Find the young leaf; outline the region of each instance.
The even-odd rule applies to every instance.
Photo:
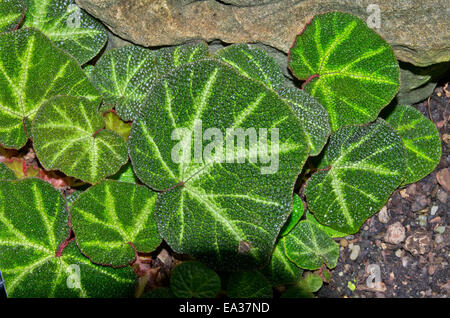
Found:
[[[115,297],[132,295],[135,283],[135,275],[130,267],[116,270],[93,265],[90,261],[80,254],[74,242],[70,243],[60,254],[69,233],[68,220],[68,214],[64,207],[64,201],[61,195],[48,183],[38,179],[31,178],[19,181],[0,181],[0,239],[0,263],[8,297]]]
[[[313,293],[318,291],[322,287],[323,283],[322,279],[319,275],[309,272],[305,274],[303,279],[299,281],[296,285],[288,288],[281,296],[281,298],[315,298]]]
[[[309,221],[301,221],[289,234],[281,239],[284,246],[285,253],[288,259],[303,269],[314,270],[319,269],[322,265],[324,261],[329,268],[333,268],[336,266],[339,255],[339,245],[333,241],[330,237],[315,224]]]
[[[215,298],[219,292],[221,287],[221,283],[220,278],[217,273],[200,262],[194,261],[187,261],[178,265],[173,271],[170,278],[170,290],[177,298]]]
[[[235,44],[227,47],[218,51],[215,56],[221,59],[234,67],[243,75],[255,80],[258,80],[269,88],[275,90],[291,107],[302,123],[307,136],[311,155],[318,155],[325,144],[330,133],[330,127],[328,119],[328,114],[325,108],[309,95],[302,91],[295,88],[283,88],[284,84],[284,77],[279,66],[272,57],[268,55],[265,51],[245,44]]]
[[[288,103],[299,118],[305,130],[310,148],[310,155],[313,156],[318,155],[322,150],[326,143],[331,132],[328,113],[326,109],[316,100],[311,96],[303,91],[296,88],[284,88],[278,91],[278,93],[283,100]]]
[[[289,108],[275,93],[264,86],[241,75],[230,66],[215,60],[204,60],[182,66],[154,85],[139,118],[133,124],[129,141],[130,157],[135,171],[140,180],[154,189],[165,190],[158,197],[155,214],[159,230],[166,241],[176,252],[192,254],[215,266],[229,270],[233,267],[252,267],[267,262],[278,234],[292,207],[292,195],[293,185],[305,161],[308,150],[305,135],[299,121]],[[256,154],[254,147],[258,143],[251,141],[252,149],[241,151],[230,160],[220,156],[229,138],[227,153],[236,155],[237,145],[234,139],[249,139],[251,131],[260,144],[259,158],[256,163],[249,154]],[[203,149],[204,143],[198,135],[200,130],[212,129],[215,148],[214,156],[209,156],[207,149],[210,143]],[[189,158],[191,139],[195,144],[194,158]],[[271,148],[271,159],[260,155],[266,148]],[[179,142],[173,140],[173,136],[178,134],[183,140]],[[178,157],[180,145],[184,154]],[[272,142],[268,142],[269,130]]]
[[[33,143],[36,154],[43,166],[48,170],[58,169],[66,174],[94,184],[117,172],[128,160],[127,147],[125,140],[113,131],[104,129],[105,125],[104,118],[97,111],[97,104],[80,97],[58,96],[45,103],[39,110],[33,120],[32,129]]]
[[[107,39],[106,31],[102,24],[97,21],[78,7],[74,0],[25,0],[27,11],[24,26],[38,29],[51,39],[55,45],[71,55],[81,64],[86,63],[97,55],[106,43]]]
[[[227,296],[231,298],[270,298],[273,296],[273,292],[272,287],[269,281],[258,271],[242,271],[238,272],[234,272],[230,275],[227,287]]]
[[[94,102],[99,102],[101,98],[77,63],[66,54],[58,49],[40,32],[29,28],[25,28],[17,31],[0,35],[0,92],[0,143],[9,148],[21,148],[27,142],[31,121],[42,104],[50,98],[57,95],[84,96]]]
[[[15,176],[14,172],[1,162],[0,163],[0,180],[13,180],[17,179],[16,174]]]
[[[328,111],[333,132],[346,125],[366,123],[374,120],[382,108],[388,104],[396,94],[399,88],[399,81],[400,75],[398,63],[392,49],[387,42],[383,39],[362,20],[352,15],[339,12],[330,12],[316,16],[297,37],[289,53],[289,68],[298,79],[306,80],[304,90],[314,96]]]
[[[413,183],[421,179],[433,171],[440,161],[442,153],[441,140],[437,129],[433,122],[424,116],[418,110],[413,107],[404,105],[397,105],[393,111],[385,120],[393,126],[402,139],[407,151],[407,178],[403,181],[402,185]]]
[[[0,33],[7,32],[14,30],[17,28],[23,19],[25,14],[25,8],[24,4],[22,0],[0,0],[0,10],[1,14],[0,19]]]
[[[104,103],[101,109],[106,110],[115,107],[118,115],[124,120],[128,121],[134,119],[139,112],[141,103],[147,95],[150,88],[154,83],[158,79],[168,72],[182,64],[194,61],[209,56],[207,44],[202,42],[194,45],[186,45],[173,48],[164,48],[155,52],[148,49],[133,45],[110,50],[103,55],[97,63],[92,74],[92,80],[94,84],[102,93],[104,97]]]
[[[334,238],[339,238],[344,237],[349,235],[351,233],[346,233],[335,230],[330,227],[320,224],[314,216],[313,214],[308,211],[306,213],[306,220],[307,220],[317,225],[317,226],[331,237]]]
[[[135,250],[148,253],[156,249],[160,244],[162,240],[157,230],[153,212],[156,199],[156,193],[143,186],[111,180],[107,180],[90,188],[81,194],[76,201],[72,204],[70,209],[71,221],[78,245],[82,253],[91,259],[94,263],[106,265],[119,266],[130,264],[135,258]]]
[[[297,282],[302,276],[303,270],[294,263],[287,258],[284,251],[284,247],[283,243],[280,239],[275,246],[270,262],[267,266],[263,268],[262,272],[272,284],[273,286],[277,286],[287,284],[292,284]]]
[[[280,67],[273,58],[268,55],[265,51],[256,47],[246,44],[234,44],[217,51],[214,56],[233,66],[243,75],[249,77],[247,78],[258,80],[268,87],[276,91],[283,88],[285,80]]]
[[[284,236],[288,234],[296,225],[299,222],[302,217],[304,213],[304,205],[302,200],[298,194],[294,194],[293,208],[290,216],[287,222],[283,227],[280,236]]]
[[[103,116],[105,120],[105,128],[114,131],[118,134],[123,137],[125,141],[127,141],[129,137],[129,135],[131,131],[131,127],[130,123],[123,122],[114,112],[110,111],[106,112]]]
[[[383,207],[390,195],[401,183],[404,178],[406,169],[406,150],[400,137],[383,119],[378,119],[375,123],[358,126],[345,126],[331,136],[325,151],[330,166],[314,174],[307,183],[305,191],[309,209],[321,224],[326,225],[336,230],[346,233],[356,233],[364,221]]]

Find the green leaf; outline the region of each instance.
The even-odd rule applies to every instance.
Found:
[[[296,77],[305,81],[304,90],[314,96],[328,111],[333,132],[346,125],[366,123],[374,120],[382,108],[386,106],[398,92],[400,75],[398,63],[392,49],[387,42],[374,31],[366,25],[364,21],[352,15],[339,12],[331,12],[315,16],[311,22],[297,38],[289,53],[289,67]]]
[[[305,191],[309,209],[320,223],[345,233],[356,233],[364,221],[377,212],[383,207],[391,194],[401,183],[404,178],[406,169],[406,151],[400,136],[383,119],[378,119],[375,123],[358,126],[345,126],[332,135],[325,150],[325,156],[330,166],[314,174],[307,183]]]
[[[109,177],[109,179],[116,180],[124,182],[133,183],[139,183],[139,180],[135,174],[133,170],[132,166],[130,162],[128,162],[128,163],[121,167],[119,171],[113,176]]]
[[[16,180],[17,178],[13,171],[1,162],[0,163],[0,180]]]
[[[66,174],[94,184],[117,172],[128,160],[127,147],[125,140],[113,131],[105,129],[105,120],[97,110],[97,105],[81,97],[58,96],[50,100],[41,107],[33,120],[32,129],[33,143],[36,154],[44,168],[48,170],[58,169]]]
[[[298,285],[311,292],[316,292],[322,287],[323,283],[322,278],[317,274],[312,273],[310,272],[306,272],[302,280],[298,283]]]
[[[178,265],[173,271],[170,278],[170,290],[177,298],[215,298],[219,292],[221,287],[221,283],[220,278],[216,272],[200,262],[194,261],[187,261]]]
[[[164,190],[158,197],[155,214],[159,230],[166,241],[176,252],[194,255],[216,267],[223,267],[227,269],[260,266],[268,261],[277,236],[291,210],[293,185],[306,159],[308,148],[305,135],[299,121],[289,108],[275,93],[264,86],[239,74],[234,68],[215,60],[204,60],[182,66],[154,85],[150,92],[140,116],[133,124],[129,142],[129,151],[134,170],[141,181],[154,189]],[[257,143],[250,142],[253,148],[240,153],[238,160],[218,160],[228,138],[235,142],[228,142],[228,147],[236,154],[237,143],[234,135],[228,129],[242,128],[241,140],[250,138],[244,135],[245,130],[254,131],[261,145],[257,162],[247,154],[256,154],[254,147]],[[216,156],[208,156],[207,148],[212,142],[202,142],[198,137],[200,123],[203,131],[211,127],[214,131],[211,140],[215,140]],[[201,153],[189,158],[189,145],[198,150],[200,143]],[[272,159],[260,155],[266,148],[271,148]],[[179,133],[182,141],[174,141],[172,137]],[[267,132],[267,145],[260,130]],[[184,154],[177,158],[181,146]]]
[[[325,144],[330,133],[330,128],[327,110],[308,94],[295,88],[284,88],[284,77],[279,66],[272,57],[267,54],[264,50],[245,44],[234,44],[218,51],[215,56],[221,59],[234,67],[243,75],[251,79],[258,80],[269,88],[275,90],[292,108],[294,112],[300,119],[307,135],[311,155],[318,155]]]
[[[41,33],[33,29],[25,28],[17,31],[0,35],[0,92],[0,143],[9,148],[21,148],[27,142],[31,121],[42,104],[55,95],[83,96],[94,102],[99,102],[101,97],[76,62],[66,54],[58,49]]]
[[[304,213],[304,205],[302,200],[298,194],[294,194],[293,208],[290,216],[287,222],[283,227],[280,236],[284,236],[288,234],[296,225],[300,220],[302,217]]]
[[[185,45],[172,48],[164,48],[155,52],[148,49],[133,45],[119,48],[107,51],[100,59],[97,63],[92,74],[92,80],[94,84],[102,93],[104,97],[104,104],[101,109],[106,110],[115,107],[118,115],[124,120],[128,121],[134,119],[139,112],[142,101],[146,98],[150,88],[158,79],[168,72],[183,64],[207,57],[209,53],[206,43],[202,42],[194,45]]]
[[[106,31],[102,24],[86,13],[78,7],[74,0],[25,0],[27,11],[24,26],[38,29],[51,39],[55,45],[71,55],[81,64],[86,63],[97,55],[106,43],[107,39]]]
[[[70,211],[73,230],[76,236],[78,245],[82,253],[90,258],[94,263],[106,265],[119,266],[126,265],[135,260],[135,249],[140,252],[150,253],[158,247],[162,240],[157,230],[153,212],[157,194],[143,186],[112,180],[107,180],[90,188],[81,194],[71,207]]]
[[[0,239],[0,265],[6,288],[9,297],[111,297],[131,296],[134,289],[136,277],[130,266],[119,270],[94,265],[80,253],[73,241],[63,251],[61,256],[58,256],[61,244],[67,239],[69,233],[68,214],[64,207],[64,201],[61,195],[50,184],[38,179],[31,178],[19,181],[0,181]]]
[[[285,80],[280,67],[273,58],[268,55],[264,50],[247,44],[234,44],[217,51],[215,55],[218,58],[238,69],[241,74],[251,79],[258,80],[268,87],[276,91],[283,88]]]
[[[386,120],[389,124],[393,126],[402,139],[407,151],[407,171],[406,178],[402,184],[404,185],[416,182],[426,176],[434,170],[440,161],[442,153],[441,139],[438,131],[434,123],[424,116],[418,110],[413,107],[404,105],[397,105],[393,111],[389,115]]]
[[[272,287],[269,281],[265,278],[263,274],[258,271],[242,271],[238,272],[234,272],[230,275],[227,287],[227,293],[228,297],[233,298],[272,298],[273,294]]]
[[[303,270],[294,263],[288,259],[284,251],[284,247],[283,243],[280,239],[275,246],[270,262],[267,266],[263,268],[262,272],[272,284],[273,286],[277,286],[287,284],[292,284],[297,282],[302,276]]]
[[[339,245],[333,241],[330,237],[315,224],[309,221],[301,221],[289,234],[281,239],[284,246],[286,257],[298,266],[304,269],[313,270],[319,269],[324,262],[329,268],[333,268],[336,266],[339,255]]]
[[[12,31],[16,29],[19,25],[23,19],[25,14],[25,8],[24,4],[22,0],[0,0],[0,10],[1,14],[0,19],[0,33]]]
[[[331,237],[334,238],[339,238],[344,237],[349,235],[351,233],[346,233],[335,230],[328,226],[323,225],[319,223],[312,213],[311,214],[308,210],[306,213],[306,220],[307,220],[317,225],[317,226]]]
[[[316,100],[311,96],[303,91],[296,88],[284,88],[277,92],[291,107],[296,115],[298,116],[305,130],[310,148],[310,155],[313,156],[317,155],[321,152],[327,141],[331,131],[327,110]]]

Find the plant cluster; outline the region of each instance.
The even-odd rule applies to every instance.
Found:
[[[355,233],[367,219],[381,209],[396,188],[419,180],[434,170],[441,156],[440,138],[434,124],[411,106],[398,105],[378,117],[399,90],[399,68],[391,47],[359,18],[337,11],[316,16],[296,38],[289,55],[289,68],[297,78],[304,81],[302,88],[287,87],[281,69],[265,51],[246,44],[230,45],[211,55],[205,42],[152,50],[133,45],[107,51],[94,63],[107,38],[104,27],[77,7],[72,0],[0,0],[0,142],[5,148],[20,149],[30,141],[43,171],[57,170],[83,183],[71,194],[63,193],[39,178],[22,178],[0,162],[0,267],[9,297],[129,297],[135,293],[136,275],[132,266],[140,253],[152,253],[165,241],[174,252],[191,256],[195,261],[183,262],[175,268],[170,279],[170,289],[159,289],[145,295],[151,297],[216,297],[222,289],[230,297],[272,297],[272,286],[289,285],[284,297],[310,297],[329,277],[328,269],[336,266],[340,248],[332,239]],[[248,160],[253,153],[241,145],[234,145],[239,163],[205,160],[173,161],[173,149],[177,144],[182,152],[193,144],[196,125],[200,120],[203,130],[214,128],[228,138],[227,128],[240,129],[244,132],[277,129],[278,147],[271,147],[271,155],[276,155],[279,164],[275,173],[260,173],[268,163]],[[204,136],[201,144],[213,154],[220,153],[214,135]],[[296,182],[304,186],[305,199],[293,193]],[[184,144],[174,132],[183,129],[190,136]],[[320,276],[306,271],[320,270]]]

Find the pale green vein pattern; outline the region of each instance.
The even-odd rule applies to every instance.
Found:
[[[78,245],[83,254],[87,256],[95,263],[117,266],[127,265],[135,259],[135,249],[140,252],[150,253],[158,247],[162,240],[157,230],[153,212],[157,194],[145,187],[134,184],[111,180],[107,180],[90,188],[81,194],[70,208],[71,220],[74,232],[76,236]]]
[[[284,87],[284,77],[280,67],[272,57],[268,55],[265,51],[249,44],[234,44],[217,51],[215,56],[238,69],[241,74],[255,80],[259,80],[268,87],[276,91]]]
[[[106,31],[102,24],[78,7],[74,0],[25,0],[27,11],[24,27],[33,27],[40,30],[56,44],[60,48],[75,58],[80,64],[84,64],[96,56],[104,46],[107,40],[107,36]]]
[[[11,31],[18,27],[19,24],[23,18],[25,13],[25,8],[24,4],[22,0],[0,0],[0,33],[7,32]]]
[[[400,137],[391,126],[379,118],[375,123],[358,126],[345,126],[332,135],[325,149],[325,156],[329,166],[317,172],[308,180],[305,191],[309,209],[320,223],[345,233],[356,233],[364,221],[383,207],[392,192],[402,183],[406,170],[406,150]]]
[[[270,262],[267,266],[263,268],[262,273],[266,276],[273,286],[277,286],[287,284],[293,284],[300,280],[303,270],[299,267],[286,256],[284,249],[283,241],[279,240],[275,246]]]
[[[272,90],[239,74],[234,68],[216,60],[204,60],[181,66],[153,86],[140,117],[134,122],[129,141],[129,151],[134,170],[139,179],[152,188],[165,191],[158,196],[155,214],[159,231],[167,242],[176,252],[192,254],[214,266],[229,269],[236,267],[242,268],[260,265],[268,261],[277,236],[292,208],[292,193],[293,185],[305,161],[308,151],[305,135],[299,121],[288,106]],[[237,138],[226,128],[241,128],[243,133],[248,129],[267,129],[267,146],[262,135],[257,134],[261,144],[261,152],[269,147],[280,164],[270,173],[262,174],[261,168],[270,166],[270,160],[249,161],[256,152],[248,147],[250,137],[240,133],[241,139],[246,139],[242,153],[237,155],[232,162],[209,160],[200,154],[209,154],[206,148],[211,147],[211,140],[229,139],[235,142],[231,149],[236,156]],[[217,134],[203,139],[198,163],[194,157],[196,120],[201,120],[203,133],[211,127]],[[192,146],[190,160],[173,160],[179,143]],[[271,128],[279,128],[279,149],[275,149],[276,141],[271,142]],[[173,130],[178,127],[184,128],[180,133],[184,140],[191,139],[185,143],[172,137],[177,135]],[[218,145],[216,154],[223,150],[224,145]]]
[[[202,42],[197,44],[184,45],[170,48],[164,48],[154,51],[139,46],[131,45],[111,50],[105,53],[96,64],[92,74],[92,79],[93,83],[102,93],[104,97],[104,102],[100,110],[107,110],[114,107],[120,117],[124,120],[128,121],[134,119],[140,111],[141,104],[148,94],[151,86],[160,78],[167,73],[183,64],[195,61],[199,59],[207,57],[209,53],[206,43]]]
[[[329,268],[333,268],[336,266],[339,255],[339,245],[333,241],[330,237],[315,224],[309,221],[301,221],[289,234],[281,239],[287,258],[303,269],[314,270],[319,269],[324,262]]]
[[[376,32],[369,28],[363,20],[349,14],[338,12],[331,12],[315,16],[311,22],[297,38],[289,54],[288,66],[297,78],[308,81],[304,89],[318,100],[329,112],[331,126],[333,131],[348,124],[358,124],[373,121],[383,107],[387,105],[398,92],[400,75],[399,68],[392,49],[386,41],[379,36]]]
[[[407,166],[408,170],[403,185],[416,182],[426,176],[434,170],[440,161],[442,153],[441,139],[438,130],[434,124],[414,107],[405,105],[397,105],[393,111],[385,120],[394,127],[401,137],[406,148],[407,152]]]
[[[0,236],[0,266],[4,280],[8,297],[112,297],[131,296],[134,289],[135,275],[130,267],[116,270],[93,265],[89,260],[81,255],[73,241],[63,252],[61,257],[57,257],[56,253],[61,243],[67,238],[69,233],[68,220],[68,214],[64,207],[64,201],[59,192],[52,188],[50,184],[38,179],[28,179],[20,181],[0,181]],[[78,271],[80,276],[72,275]]]
[[[94,184],[117,172],[128,160],[126,143],[124,139],[113,131],[105,129],[105,120],[97,110],[98,104],[91,102],[84,98],[78,97],[58,96],[49,101],[41,107],[33,121],[32,128],[33,143],[36,154],[43,166],[48,170],[60,170],[66,174],[80,179],[86,182]]]
[[[58,95],[83,96],[94,102],[99,102],[101,97],[76,62],[66,54],[58,49],[41,33],[32,29],[26,28],[10,33],[0,35],[0,143],[8,148],[21,148],[26,142],[30,134],[30,123],[40,106],[53,96]]]
[[[291,107],[294,112],[301,121],[308,139],[308,143],[310,147],[310,153],[312,156],[319,154],[326,142],[331,131],[327,112],[325,108],[311,96],[303,91],[295,88],[284,88],[284,77],[280,68],[276,61],[263,50],[246,44],[234,44],[218,51],[215,56],[234,67],[243,75],[254,80],[259,81],[271,89],[277,92]]]

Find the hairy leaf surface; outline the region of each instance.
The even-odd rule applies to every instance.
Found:
[[[215,55],[218,58],[238,69],[240,73],[252,79],[260,81],[268,87],[276,91],[283,88],[285,80],[280,67],[273,58],[268,55],[264,50],[247,44],[234,44],[217,51]]]
[[[397,105],[394,110],[385,120],[392,125],[401,137],[406,148],[407,152],[407,178],[403,181],[403,185],[413,183],[421,179],[426,176],[434,170],[440,161],[442,153],[441,139],[438,131],[435,125],[419,111],[412,106],[402,105]]]
[[[12,31],[12,30],[16,29],[23,19],[25,12],[25,8],[24,4],[22,0],[0,0],[0,10],[1,14],[0,19],[0,33]]]
[[[300,220],[302,217],[304,213],[304,205],[302,200],[298,194],[294,194],[293,207],[291,214],[288,220],[285,225],[284,225],[280,234],[280,236],[284,236],[288,234],[296,225]]]
[[[70,207],[71,221],[78,245],[82,253],[88,257],[95,263],[116,266],[127,265],[135,259],[135,249],[140,252],[150,253],[158,247],[162,240],[157,230],[153,212],[157,194],[145,187],[119,181],[107,180],[90,188],[81,194],[76,201]]]
[[[404,178],[406,169],[406,150],[400,137],[391,126],[379,118],[375,123],[358,126],[345,126],[332,135],[325,151],[326,162],[331,166],[317,172],[308,180],[305,191],[308,203],[308,207],[320,223],[342,232],[349,233],[356,233],[364,221],[382,208],[391,194],[401,183]]]
[[[80,64],[84,64],[96,56],[104,46],[107,40],[107,36],[106,31],[102,24],[97,21],[78,7],[74,0],[25,0],[27,11],[24,26],[38,29],[54,42],[57,46],[75,58]]]
[[[288,106],[273,91],[239,74],[234,68],[215,60],[204,60],[182,66],[154,85],[141,115],[133,124],[129,141],[130,155],[134,169],[139,179],[154,189],[164,190],[158,197],[156,208],[156,218],[160,232],[171,247],[177,252],[197,255],[214,266],[231,267],[250,267],[267,262],[276,238],[292,207],[292,193],[293,185],[305,161],[308,151],[305,135],[299,121]],[[239,146],[233,133],[233,129],[254,130],[260,142],[249,142],[249,136],[241,135],[252,148]],[[260,155],[257,161],[250,162],[251,156],[259,152],[253,148],[259,144],[262,153],[269,148],[274,160]],[[232,140],[228,144],[232,151],[234,160],[226,160],[227,150],[223,151],[222,162],[218,159],[227,139]],[[201,127],[203,134],[211,127],[215,133],[202,141],[197,137]],[[214,146],[221,137],[225,141],[208,155],[208,147],[214,139]],[[200,156],[195,154],[198,144],[200,144]],[[266,132],[266,139],[259,133],[260,129]],[[277,131],[279,142],[275,141]],[[181,140],[173,137],[182,136]]]
[[[290,51],[288,66],[297,78],[308,81],[304,87],[305,91],[312,95],[328,110],[333,132],[344,125],[366,123],[374,120],[382,108],[388,104],[396,94],[399,88],[399,80],[400,76],[399,67],[392,49],[387,42],[374,31],[368,27],[364,21],[352,15],[339,12],[332,12],[315,16],[302,33],[298,35]]]
[[[310,147],[310,154],[315,155],[319,154],[326,142],[331,130],[326,109],[312,97],[303,91],[295,88],[284,88],[284,77],[280,68],[276,61],[263,50],[246,44],[235,44],[227,47],[218,51],[215,56],[221,59],[234,67],[243,75],[254,80],[258,80],[269,88],[275,91],[290,105],[294,112],[300,119],[308,139],[308,143]]]
[[[303,270],[290,260],[287,257],[285,253],[283,243],[280,239],[276,244],[270,262],[267,266],[263,268],[262,273],[269,279],[273,286],[296,283],[302,276]]]
[[[271,298],[273,295],[272,287],[270,283],[264,276],[261,272],[255,270],[253,271],[245,271],[235,272],[230,275],[227,287],[227,296],[231,298]]]
[[[178,265],[173,271],[170,278],[170,290],[177,298],[215,298],[219,292],[221,287],[221,282],[220,278],[216,272],[200,262],[194,261],[187,261]]]
[[[299,118],[305,130],[310,148],[310,155],[313,156],[318,155],[322,150],[326,143],[331,132],[328,113],[326,109],[316,100],[311,96],[303,91],[296,88],[284,88],[278,91],[278,93],[283,100],[288,103]]]
[[[59,247],[67,238],[69,233],[68,214],[64,206],[64,199],[51,185],[39,179],[30,178],[20,181],[0,181],[0,239],[0,265],[6,288],[9,297],[119,297],[132,295],[135,283],[135,275],[130,267],[116,270],[94,265],[80,253],[73,241],[63,251],[62,255],[58,257]]]
[[[151,86],[160,78],[167,73],[183,64],[195,61],[199,59],[207,57],[209,55],[207,43],[202,42],[194,45],[185,45],[174,47],[161,49],[157,51],[153,51],[139,46],[131,45],[107,51],[100,59],[96,65],[92,73],[92,80],[94,84],[102,93],[104,97],[104,103],[101,109],[106,110],[115,107],[118,114],[123,120],[133,120],[139,112],[141,103],[146,97]]]
[[[335,238],[341,238],[349,235],[351,233],[346,233],[335,230],[330,227],[319,223],[313,214],[308,211],[306,213],[306,220],[315,224],[322,230],[330,236],[330,237]]]
[[[284,246],[285,253],[287,258],[303,269],[314,270],[319,269],[324,262],[329,268],[333,268],[336,266],[339,255],[339,245],[332,240],[328,234],[323,231],[315,224],[309,221],[301,221],[289,234],[281,239]]]
[[[0,92],[0,144],[10,148],[21,148],[27,142],[31,121],[42,104],[55,95],[83,96],[94,102],[99,102],[101,97],[76,62],[66,54],[58,49],[40,32],[29,28],[25,28],[14,32],[0,35]]]
[[[97,112],[97,104],[80,97],[59,96],[50,100],[40,108],[33,121],[32,132],[36,154],[43,166],[48,170],[60,170],[66,174],[94,184],[117,172],[128,160],[127,151],[127,145],[124,139],[113,131],[105,129],[105,121],[101,114]]]
[[[13,180],[17,179],[17,178],[13,171],[1,162],[0,163],[0,180]]]

